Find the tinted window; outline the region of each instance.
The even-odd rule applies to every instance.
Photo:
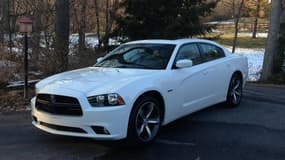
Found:
[[[202,56],[204,60],[205,61],[209,61],[220,58],[225,56],[223,50],[221,48],[214,45],[209,44],[205,44],[201,43],[203,44],[199,44],[201,48],[202,52]]]
[[[185,45],[181,47],[177,55],[176,60],[176,61],[179,60],[184,59],[188,59],[193,61],[193,65],[195,65],[201,63],[201,58],[198,46],[195,44],[187,44],[189,45]]]

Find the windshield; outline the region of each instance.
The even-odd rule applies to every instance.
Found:
[[[167,65],[174,48],[175,48],[175,45],[167,44],[127,44],[119,47],[114,50],[105,56],[103,60],[95,64],[96,67],[102,67],[123,68],[133,68],[154,69],[165,69]]]

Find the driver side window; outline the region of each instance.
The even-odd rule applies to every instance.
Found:
[[[183,59],[187,59],[192,60],[194,66],[195,65],[200,64],[202,61],[202,59],[200,55],[199,49],[197,45],[198,44],[188,44],[183,46],[182,46],[179,51],[176,58],[176,61]]]

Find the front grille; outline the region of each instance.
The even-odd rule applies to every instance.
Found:
[[[76,98],[72,97],[56,95],[46,94],[38,94],[36,98],[36,107],[38,110],[53,114],[58,115],[63,115],[78,116],[82,116],[82,110],[79,102]]]
[[[40,125],[50,128],[61,131],[72,132],[83,133],[87,133],[86,131],[80,128],[72,127],[63,126],[57,125],[46,123],[41,121],[40,124]]]

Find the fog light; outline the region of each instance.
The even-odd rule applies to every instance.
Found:
[[[91,127],[96,134],[101,134],[110,135],[109,131],[104,127],[100,126],[91,126]]]
[[[38,119],[37,121],[37,117],[33,116],[32,115],[32,120],[37,123]]]

